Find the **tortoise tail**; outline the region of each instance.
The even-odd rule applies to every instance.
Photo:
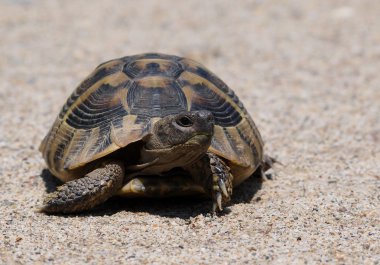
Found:
[[[262,162],[262,167],[261,165],[263,172],[265,172],[270,169],[273,168],[274,163],[275,164],[277,164],[284,165],[276,159],[270,156],[266,155],[265,154]]]

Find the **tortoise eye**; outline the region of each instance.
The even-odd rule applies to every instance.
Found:
[[[187,116],[184,116],[176,120],[176,123],[181,126],[184,127],[189,127],[193,125],[193,121]]]

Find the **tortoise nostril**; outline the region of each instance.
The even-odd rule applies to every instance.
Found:
[[[210,122],[214,120],[213,114],[209,111],[205,110],[201,110],[203,111],[200,111],[197,113],[200,118],[205,119]]]
[[[208,111],[207,111],[206,115],[205,115],[208,122],[214,122],[214,117],[212,113]]]
[[[214,122],[214,117],[210,112],[210,114],[207,119],[209,122]]]

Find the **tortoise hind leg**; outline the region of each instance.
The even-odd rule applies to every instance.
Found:
[[[58,190],[50,194],[45,197],[41,211],[49,213],[73,213],[88,210],[102,203],[115,194],[123,186],[124,172],[124,168],[123,163],[114,161],[103,163],[103,166],[94,170],[83,177],[66,183],[59,187]]]

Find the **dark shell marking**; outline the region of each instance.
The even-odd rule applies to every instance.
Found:
[[[152,118],[159,118],[184,111],[199,110],[208,110],[212,112],[216,122],[215,133],[210,150],[218,155],[223,157],[235,167],[248,168],[244,174],[252,173],[262,161],[262,141],[258,130],[239,99],[231,89],[219,78],[197,62],[176,56],[152,53],[146,54],[125,57],[106,62],[98,66],[77,88],[68,99],[49,133],[42,143],[40,148],[49,167],[55,175],[64,179],[70,174],[70,170],[80,167],[96,159],[104,156],[130,143],[141,139],[151,125]]]

